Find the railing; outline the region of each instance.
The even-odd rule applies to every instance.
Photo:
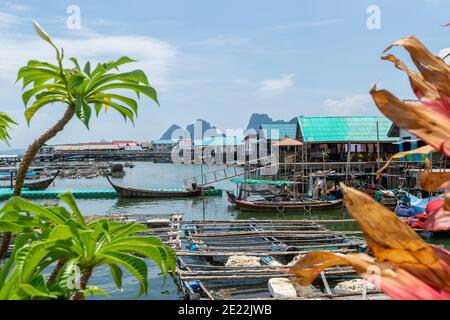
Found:
[[[266,175],[269,170],[271,171],[270,174],[273,174],[273,169],[277,169],[275,170],[278,171],[279,162],[273,162],[273,156],[269,156],[263,158],[251,160],[245,163],[243,168],[239,165],[232,165],[225,168],[216,170],[192,177],[185,179],[184,182],[185,186],[189,186],[193,181],[199,186],[204,186],[214,184],[214,183],[230,179],[259,171],[262,175]],[[238,168],[242,170],[240,172]]]

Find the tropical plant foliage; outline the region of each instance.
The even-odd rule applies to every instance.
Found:
[[[8,131],[11,127],[12,124],[17,124],[9,115],[3,112],[0,112],[0,141],[2,141],[6,143],[8,143],[10,136]]]
[[[324,269],[338,265],[351,265],[364,278],[370,281],[394,299],[450,299],[450,252],[442,248],[427,244],[408,226],[401,221],[395,214],[378,203],[370,197],[353,189],[343,186],[345,204],[348,211],[356,220],[364,234],[373,257],[363,254],[338,255],[328,252],[317,252],[309,253],[292,268],[291,272],[300,277],[301,285],[310,285]],[[395,155],[379,173],[386,168],[390,161],[411,154],[428,154],[432,152],[440,152],[447,156],[450,156],[450,67],[441,59],[435,56],[421,43],[414,37],[409,37],[396,42],[385,51],[389,50],[394,46],[403,46],[409,53],[419,72],[413,71],[393,55],[386,55],[383,59],[394,63],[397,68],[407,73],[418,102],[403,102],[387,90],[372,89],[371,94],[378,108],[400,127],[405,129],[425,141],[428,145],[409,152],[403,152]],[[444,190],[442,205],[431,214],[425,225],[425,230],[441,231],[450,229],[450,182],[448,173],[441,172],[437,173],[430,170],[430,165],[427,161],[427,170],[420,173],[420,183],[423,189],[430,192]]]
[[[125,118],[133,122],[138,110],[138,105],[136,100],[127,96],[114,93],[118,90],[135,92],[138,98],[143,94],[158,103],[156,90],[150,85],[145,73],[141,70],[134,70],[126,72],[119,72],[119,67],[136,61],[127,57],[122,57],[115,61],[99,63],[93,69],[88,61],[82,68],[77,58],[69,58],[73,68],[63,68],[64,51],[57,48],[46,33],[35,23],[36,30],[41,37],[55,48],[57,57],[57,65],[43,61],[31,60],[19,70],[17,80],[23,82],[23,90],[22,99],[26,107],[25,116],[29,123],[38,110],[50,104],[60,103],[74,106],[76,115],[88,129],[93,110],[98,114],[103,109],[113,108]]]
[[[121,73],[118,68],[135,61],[125,56],[115,61],[96,64],[96,68],[91,68],[90,62],[86,62],[82,69],[76,58],[70,58],[71,68],[63,67],[64,57],[64,49],[59,50],[50,37],[35,21],[34,27],[39,36],[53,47],[56,53],[56,64],[44,61],[31,60],[18,71],[17,81],[23,81],[23,91],[22,98],[26,107],[25,112],[25,117],[28,123],[40,109],[48,105],[57,104],[65,107],[65,112],[60,120],[33,141],[28,148],[23,157],[17,173],[14,189],[14,196],[20,196],[26,174],[39,149],[49,140],[56,136],[76,115],[88,129],[93,111],[98,115],[101,110],[110,108],[120,113],[125,120],[129,119],[133,123],[138,111],[138,105],[137,100],[116,92],[135,93],[139,99],[142,94],[158,103],[156,90],[150,85],[145,73],[141,70],[134,70]],[[11,233],[5,233],[0,248],[0,259],[4,258],[11,240]],[[8,138],[6,127],[2,130],[0,126],[0,137]],[[11,121],[4,121],[7,126]]]
[[[0,212],[0,227],[2,231],[8,231],[18,235],[15,244],[15,249],[5,265],[0,271],[0,299],[24,299],[37,298],[41,299],[82,298],[87,294],[106,294],[103,290],[88,284],[90,278],[96,268],[103,265],[108,266],[116,285],[122,289],[122,274],[125,269],[138,280],[140,287],[139,295],[148,292],[148,270],[144,258],[151,258],[159,267],[164,277],[175,270],[175,254],[173,249],[165,246],[159,238],[151,236],[136,235],[150,231],[144,225],[136,223],[122,223],[102,218],[87,224],[71,193],[66,193],[59,196],[70,210],[63,207],[45,207],[18,197],[10,198]],[[52,281],[46,280],[42,273],[48,267],[57,262],[62,262],[59,271]],[[78,272],[81,280],[78,286],[74,281]],[[25,212],[32,215],[25,216]]]
[[[26,173],[38,150],[50,139],[57,135],[76,114],[88,129],[93,110],[98,115],[101,110],[111,108],[120,113],[126,120],[133,122],[138,110],[138,101],[115,91],[134,92],[139,99],[142,94],[157,102],[156,91],[151,87],[145,74],[141,69],[121,73],[118,68],[135,61],[127,57],[123,57],[115,61],[97,64],[92,70],[88,61],[82,69],[77,59],[71,57],[72,68],[63,67],[64,51],[57,48],[50,37],[38,24],[34,22],[35,29],[39,36],[55,49],[57,64],[42,61],[32,60],[19,70],[17,80],[23,83],[23,101],[26,107],[25,116],[28,123],[42,107],[56,103],[67,107],[64,115],[57,123],[34,140],[27,150],[20,165],[15,184],[14,195],[0,211],[0,231],[3,235],[0,257],[1,260],[8,251],[11,236],[15,236],[14,248],[9,257],[0,267],[0,299],[81,299],[90,294],[107,294],[103,289],[89,285],[89,280],[98,266],[108,266],[117,287],[122,288],[122,274],[125,269],[138,280],[140,287],[139,295],[147,293],[148,285],[148,272],[145,257],[153,260],[159,267],[164,277],[175,270],[175,250],[165,246],[159,238],[145,235],[149,230],[143,225],[136,223],[121,223],[102,218],[88,223],[80,211],[71,192],[59,196],[66,206],[45,207],[26,200],[19,197]],[[5,114],[0,112],[0,140],[6,141],[9,137],[7,130],[14,121]],[[53,270],[47,280],[44,274],[49,268]],[[80,283],[73,282],[76,276],[80,276]]]

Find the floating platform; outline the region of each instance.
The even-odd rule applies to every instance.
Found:
[[[277,281],[295,286],[296,296],[290,299],[298,300],[319,299],[327,300],[354,299],[386,299],[385,295],[377,290],[348,291],[342,292],[338,291],[339,285],[343,286],[351,281],[364,282],[352,268],[348,266],[327,268],[310,287],[302,287],[296,284],[297,277],[289,272],[289,268],[308,252],[320,250],[344,254],[364,252],[368,249],[360,231],[333,231],[323,225],[340,225],[351,220],[314,221],[310,220],[247,220],[215,221],[184,221],[182,226],[183,238],[183,250],[177,250],[178,279],[185,294],[185,299],[208,299],[212,300],[243,299],[276,299],[280,296],[271,292],[278,289],[270,286]]]
[[[76,199],[113,199],[118,198],[117,192],[112,189],[99,189],[97,190],[70,190]],[[57,199],[58,195],[67,191],[68,190],[56,190],[34,191],[26,189],[23,189],[21,194],[23,198],[34,199]],[[13,195],[13,190],[9,189],[0,189],[0,202],[8,199]],[[205,196],[222,196],[222,189],[213,189],[211,190],[205,190],[204,192]],[[177,188],[162,188],[158,189],[148,189],[151,190],[177,190]]]

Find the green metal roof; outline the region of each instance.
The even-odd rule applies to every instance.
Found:
[[[287,137],[291,138],[296,139],[297,135],[297,124],[295,123],[290,123],[286,124],[261,124],[261,129],[263,133],[265,139],[270,140],[279,140],[287,136]]]
[[[299,116],[298,118],[303,141],[319,143],[320,142],[377,142],[377,124],[378,122],[379,142],[393,142],[398,140],[398,138],[387,136],[393,121],[390,121],[387,117],[367,116],[343,117],[307,117]]]

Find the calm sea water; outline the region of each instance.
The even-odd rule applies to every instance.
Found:
[[[221,197],[206,197],[204,208],[202,199],[193,198],[157,200],[136,199],[84,200],[78,200],[79,207],[85,215],[101,215],[131,213],[162,214],[181,213],[184,220],[219,219],[231,220],[236,219],[258,218],[265,219],[274,219],[277,215],[265,213],[259,214],[237,212],[231,208],[225,194]],[[199,175],[201,171],[200,165],[188,165],[158,164],[143,162],[136,162],[134,168],[126,168],[127,175],[122,179],[114,179],[117,184],[129,187],[143,188],[160,187],[182,187],[184,179]],[[123,291],[117,290],[107,267],[96,269],[90,284],[100,286],[114,299],[137,299],[137,293],[139,289],[137,281],[124,270]],[[148,295],[143,295],[138,299],[182,299],[182,294],[174,280],[169,277],[165,282],[155,265],[150,261],[148,261],[150,283]],[[110,185],[104,177],[99,177],[92,179],[57,179],[54,186],[48,188],[60,191],[88,189],[111,189]],[[313,213],[309,217],[316,219],[333,219],[350,218],[343,210],[335,210],[317,215]],[[226,190],[236,190],[236,185],[228,181],[223,181],[216,184],[216,187]],[[288,214],[287,219],[303,219],[305,214]],[[204,172],[216,170],[223,168],[219,166],[208,166],[203,166]],[[345,225],[346,230],[356,229],[356,225]],[[94,297],[91,299],[105,299],[102,297]],[[447,239],[444,244],[449,244]]]

